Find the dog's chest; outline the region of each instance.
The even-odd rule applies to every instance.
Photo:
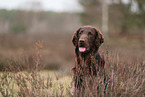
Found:
[[[85,56],[85,59],[84,57],[80,57],[80,63],[79,67],[78,67],[80,72],[84,74],[83,75],[85,74],[86,75],[90,74],[88,75],[93,74],[94,76],[94,72],[95,74],[97,69],[96,65],[97,67],[95,57],[90,55],[91,56]]]

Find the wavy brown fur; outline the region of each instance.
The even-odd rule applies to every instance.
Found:
[[[85,83],[85,78],[89,76],[96,77],[100,72],[104,73],[104,68],[105,62],[103,58],[100,55],[99,51],[98,51],[100,46],[104,41],[104,39],[102,35],[101,31],[91,26],[85,26],[78,28],[76,32],[74,34],[72,41],[75,47],[75,53],[76,61],[75,66],[72,68],[74,81],[74,85],[76,89],[81,90],[81,89],[86,87],[85,86],[83,83]],[[82,47],[86,49],[84,52],[80,52],[79,49],[81,47]]]

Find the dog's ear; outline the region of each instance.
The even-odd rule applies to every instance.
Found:
[[[95,28],[92,28],[95,30],[96,36],[95,43],[96,47],[100,47],[100,45],[104,42],[104,38],[100,30]]]
[[[76,47],[77,47],[78,43],[78,34],[81,28],[78,28],[74,34],[72,40],[73,45]]]

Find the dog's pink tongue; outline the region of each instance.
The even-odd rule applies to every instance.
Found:
[[[86,50],[87,49],[83,47],[79,47],[79,51],[81,52],[85,52]]]

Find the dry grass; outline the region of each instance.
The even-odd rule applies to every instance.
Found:
[[[69,76],[62,77],[58,76],[57,76],[59,72],[55,71],[54,70],[52,74],[52,71],[34,72],[28,72],[25,71],[16,73],[9,72],[5,72],[1,73],[0,78],[0,86],[1,84],[0,91],[0,96],[8,97],[12,96],[17,97],[51,97],[56,96],[63,97],[70,94],[66,91],[69,89],[70,90],[71,81],[71,77]],[[52,76],[53,75],[55,76]]]
[[[67,92],[67,91],[71,86],[71,77],[65,74],[65,72],[59,71],[52,71],[54,72],[48,71],[41,71],[43,68],[43,64],[41,63],[42,59],[42,55],[41,57],[42,52],[43,44],[39,41],[34,44],[34,47],[31,52],[31,62],[28,60],[27,59],[29,55],[24,57],[24,63],[22,63],[19,61],[17,61],[13,60],[13,63],[9,63],[9,67],[6,67],[5,69],[6,71],[0,73],[0,96],[8,97],[12,96],[17,97],[15,96],[24,97],[50,97],[57,96],[62,97],[65,95],[69,95]]]
[[[72,91],[72,86],[71,82],[72,82],[70,70],[74,63],[74,48],[71,43],[71,36],[73,36],[69,34],[63,35],[47,35],[37,37],[23,36],[19,35],[14,37],[4,38],[4,42],[1,41],[0,50],[1,48],[0,55],[0,61],[1,69],[3,65],[4,72],[0,72],[0,96],[4,96],[6,97],[13,96],[26,97],[24,96],[31,97],[37,97],[35,96],[42,97],[44,96],[49,97],[68,97],[77,95]],[[106,62],[105,67],[107,78],[105,82],[101,77],[94,78],[93,86],[94,86],[94,90],[91,91],[87,88],[85,92],[80,93],[80,97],[84,95],[88,97],[96,96],[100,97],[104,96],[109,97],[145,97],[145,51],[145,47],[144,43],[139,40],[115,39],[107,40],[102,47],[102,51],[101,51],[105,58]],[[41,42],[38,42],[31,46],[36,40],[43,40],[43,46]],[[106,83],[108,84],[106,88],[106,92],[104,92],[104,87]],[[58,71],[47,71],[42,69],[54,70]],[[96,86],[99,86],[99,89],[96,90]],[[26,51],[23,49],[27,49]]]

